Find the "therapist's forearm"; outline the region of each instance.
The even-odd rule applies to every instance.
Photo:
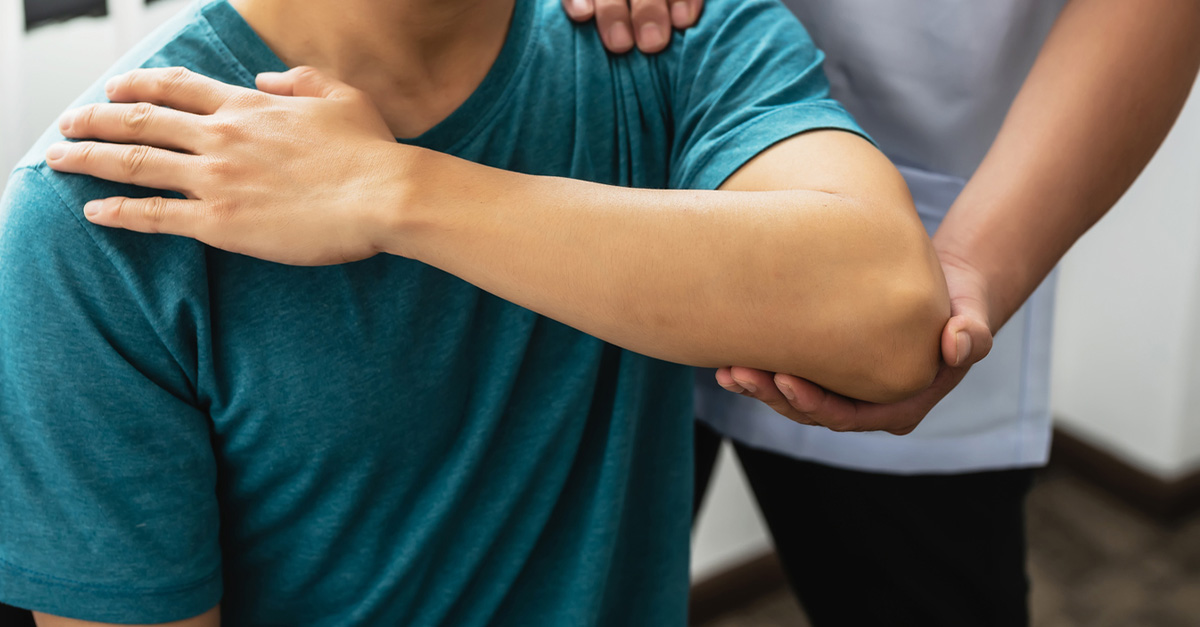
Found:
[[[424,195],[405,199],[403,211],[391,213],[394,238],[384,250],[424,261],[509,300],[618,345],[662,359],[700,366],[740,364],[803,375],[843,394],[880,402],[901,397],[928,385],[938,363],[937,335],[948,314],[944,284],[928,243],[911,211],[882,210],[870,200],[820,191],[676,191],[627,189],[566,179],[519,175],[432,153],[418,176]]]
[[[93,622],[51,615],[38,612],[34,612],[34,616],[37,627],[115,627],[116,624]],[[188,619],[166,623],[157,623],[154,627],[219,627],[221,622],[220,617],[220,607],[217,606],[202,614]]]
[[[1119,199],[1154,154],[1182,108],[1200,64],[1200,3],[1193,0],[1072,0],[1057,21],[988,154],[955,203],[933,239],[940,256],[952,263],[965,263],[980,273],[989,290],[990,325],[996,331],[1021,305],[1075,241]]]

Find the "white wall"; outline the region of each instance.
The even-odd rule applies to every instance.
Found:
[[[693,551],[691,569],[693,580],[700,580],[771,550],[771,542],[760,512],[750,493],[747,481],[729,445],[723,444],[710,484],[708,494],[693,534]]]
[[[23,0],[0,0],[0,191],[7,178],[9,170],[58,114],[138,40],[187,4],[187,0],[163,0],[147,6],[143,0],[108,0],[109,16],[104,18],[77,18],[64,23],[43,26],[24,33]]]
[[[1135,465],[1165,478],[1176,477],[1200,466],[1200,97],[1197,88],[1168,139],[1141,177],[1106,218],[1078,243],[1064,260],[1058,296],[1052,394],[1054,410],[1061,427],[1107,449]]]

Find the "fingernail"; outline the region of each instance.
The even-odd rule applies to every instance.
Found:
[[[956,335],[956,359],[955,366],[959,366],[963,364],[970,354],[972,341],[970,335],[965,331],[959,331]]]
[[[588,7],[584,0],[570,0],[570,4],[572,8],[572,12],[576,15],[582,15],[588,12]]]
[[[85,214],[88,218],[93,218],[100,213],[102,206],[102,200],[92,200],[85,204],[83,209]]]
[[[632,46],[633,42],[631,33],[628,26],[623,22],[616,22],[610,30],[610,43],[614,48],[623,49]]]
[[[651,22],[642,26],[640,33],[640,43],[643,48],[656,48],[663,43],[663,34],[661,28],[655,23]]]
[[[781,383],[777,382],[776,384],[779,389],[788,401],[795,401],[795,393],[791,386],[785,383]]]
[[[60,131],[64,134],[69,132],[76,116],[73,111],[67,111],[60,117],[59,124]]]
[[[48,161],[52,161],[60,159],[66,155],[67,150],[66,143],[60,142],[49,147],[46,152],[46,157]]]
[[[757,388],[752,384],[748,382],[741,380],[735,378],[734,381],[748,392],[752,394],[757,393]]]
[[[673,25],[678,28],[687,26],[690,20],[690,9],[687,2],[681,1],[677,1],[672,4],[671,9],[671,17]]]
[[[120,75],[109,78],[105,84],[105,91],[107,95],[111,96],[115,92],[117,84],[120,78]]]

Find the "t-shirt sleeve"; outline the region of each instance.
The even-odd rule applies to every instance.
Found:
[[[80,216],[69,209],[46,173],[25,167],[14,172],[0,206],[0,601],[14,606],[92,621],[126,623],[160,623],[197,615],[218,604],[222,590],[215,463],[207,414],[198,408],[186,363],[150,319],[120,269],[99,245]]]
[[[711,0],[697,24],[674,40],[671,98],[675,135],[671,151],[671,188],[716,189],[742,165],[777,142],[803,132],[818,129],[840,129],[867,137],[843,107],[829,96],[829,86],[821,67],[824,56],[795,17],[778,0]]]

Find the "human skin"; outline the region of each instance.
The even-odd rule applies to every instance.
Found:
[[[716,192],[639,190],[505,172],[394,142],[394,136],[420,133],[456,107],[482,77],[478,70],[445,73],[429,66],[499,48],[494,32],[482,30],[469,37],[359,33],[364,24],[436,26],[451,21],[387,12],[425,8],[422,3],[371,3],[363,5],[239,3],[244,16],[287,59],[310,59],[331,74],[354,76],[359,89],[310,68],[260,78],[261,93],[222,84],[178,70],[147,70],[124,75],[111,84],[112,105],[92,106],[62,118],[66,135],[132,143],[80,142],[52,147],[47,156],[53,168],[186,193],[189,199],[112,200],[90,203],[85,214],[96,224],[192,236],[228,250],[294,264],[341,263],[381,253],[403,255],[443,268],[491,292],[627,348],[669,360],[704,365],[756,363],[806,375],[851,394],[884,400],[924,387],[936,369],[938,333],[949,313],[943,277],[899,175],[873,146],[849,132],[815,131],[783,141],[745,165]],[[425,42],[426,50],[365,49],[375,41]],[[381,59],[382,78],[338,65],[341,61],[361,69],[363,58]],[[472,77],[459,85],[431,85],[421,80],[432,75]],[[378,110],[372,101],[393,97],[413,106]],[[491,16],[473,22],[481,28],[507,23]],[[140,99],[169,107],[122,104]],[[362,23],[338,22],[350,14]]]
[[[99,623],[55,616],[38,612],[33,612],[35,622],[38,627],[106,627],[110,624]],[[198,616],[183,620],[169,623],[159,623],[158,627],[220,627],[220,608],[217,606]],[[128,625],[124,627],[137,627]]]
[[[662,51],[668,45],[672,28],[682,30],[694,25],[702,10],[704,0],[562,0],[563,8],[573,20],[581,22],[594,19],[606,47],[612,52],[621,53],[630,51],[635,45],[641,52],[651,54]]]
[[[97,104],[63,118],[65,135],[181,149],[187,152],[90,142],[55,145],[48,153],[51,168],[184,192],[190,200],[112,200],[89,205],[87,216],[97,224],[192,236],[220,248],[290,264],[344,263],[382,252],[418,259],[457,275],[492,293],[633,351],[680,363],[708,366],[749,363],[800,374],[853,397],[882,401],[898,399],[926,386],[937,370],[937,335],[949,312],[943,280],[900,176],[881,154],[861,138],[844,132],[809,132],[779,143],[742,168],[718,191],[638,190],[500,171],[392,141],[397,128],[420,131],[402,109],[380,115],[371,104],[384,89],[358,73],[364,92],[308,69],[265,79],[262,89],[326,96],[318,99],[271,96],[168,70],[133,71],[115,82],[109,97],[118,102],[149,100],[172,108]],[[246,2],[244,16],[287,60],[306,57],[336,73],[338,60],[394,54],[389,48],[356,55],[337,48],[363,45],[371,36],[333,39],[283,37],[311,22],[336,35],[339,16],[357,12],[319,2],[300,12],[286,3]],[[421,5],[364,3],[359,9],[372,23],[408,25],[419,21],[378,14]],[[414,54],[390,64],[398,69],[410,60],[436,58]],[[425,37],[451,57],[441,38]],[[289,130],[306,127],[303,141]]]
[[[1103,216],[1144,168],[1178,115],[1200,66],[1200,42],[1193,36],[1200,24],[1196,2],[1173,0],[1128,3],[1117,0],[1071,0],[1061,14],[986,157],[948,213],[933,240],[947,283],[953,312],[941,336],[943,363],[930,387],[898,403],[878,404],[851,399],[794,376],[743,367],[719,368],[715,378],[724,389],[758,399],[793,421],[843,431],[886,430],[898,435],[911,432],[990,350],[993,336],[1031,294],[1075,241]],[[563,0],[564,9],[575,20],[595,19],[602,34],[627,29],[640,34],[648,23],[665,24],[666,3],[655,0]],[[614,46],[611,35],[603,39],[612,52],[625,52],[630,46]],[[643,51],[665,48],[665,42],[648,46],[640,38],[636,44]],[[695,21],[675,21],[674,2],[670,13],[675,28],[685,28]],[[702,10],[687,0],[690,16]]]
[[[1200,3],[1189,0],[1148,0],[1134,4],[1120,0],[1071,0],[1058,19],[985,158],[947,214],[932,240],[948,284],[952,313],[940,339],[944,362],[932,384],[924,391],[898,403],[878,404],[851,399],[796,376],[743,367],[721,368],[715,376],[724,389],[758,399],[794,421],[842,430],[886,429],[899,434],[910,432],[991,348],[992,337],[1017,310],[1072,245],[1116,203],[1156,151],[1180,112],[1200,67]]]

